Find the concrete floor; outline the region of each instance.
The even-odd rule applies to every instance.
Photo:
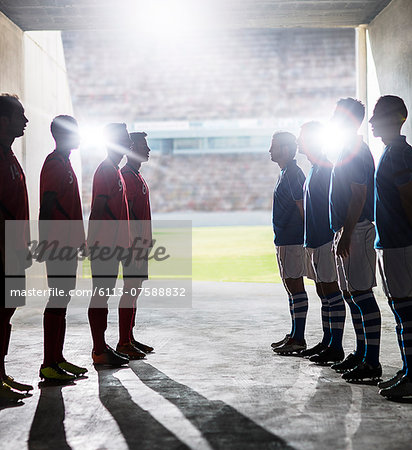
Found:
[[[287,304],[282,285],[269,284],[194,282],[193,287],[193,309],[140,309],[138,321],[138,336],[141,341],[154,345],[156,352],[145,360],[132,362],[128,368],[95,371],[90,358],[91,340],[84,309],[70,308],[66,350],[66,358],[89,368],[88,378],[76,381],[73,385],[48,387],[38,386],[37,372],[41,361],[41,302],[30,308],[24,308],[16,312],[7,372],[18,380],[34,383],[34,396],[25,400],[22,406],[0,410],[0,448],[11,449],[117,449],[129,448],[148,449],[172,449],[176,448],[211,449],[410,449],[412,432],[412,404],[390,402],[380,397],[375,386],[362,386],[344,383],[330,368],[318,367],[301,358],[276,356],[270,349],[270,343],[284,336],[289,327]],[[384,299],[380,298],[383,320],[382,359],[385,376],[392,375],[400,365],[392,317]],[[316,344],[320,336],[319,302],[313,288],[309,285],[310,307],[307,330],[308,345]],[[115,345],[117,337],[117,316],[114,309],[109,317],[108,343]],[[344,347],[350,352],[353,344],[352,326],[348,319]]]

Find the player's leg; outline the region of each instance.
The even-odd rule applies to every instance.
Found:
[[[101,365],[119,366],[128,363],[129,360],[126,355],[122,355],[118,353],[106,344],[105,337],[105,332],[107,328],[108,302],[111,293],[115,287],[118,274],[119,261],[115,258],[111,258],[108,260],[101,260],[96,258],[91,260],[91,265],[93,285],[93,294],[90,301],[88,312],[88,317],[92,336],[93,344],[92,356],[94,364]]]
[[[133,319],[135,312],[137,299],[141,282],[132,276],[124,272],[123,276],[124,278],[124,284],[123,293],[119,303],[118,313],[119,323],[119,340],[116,349],[119,352],[127,355],[132,360],[145,358],[146,354],[135,347],[131,341],[131,336],[133,325]]]
[[[336,363],[344,358],[344,354],[342,346],[343,332],[346,314],[345,306],[342,297],[337,281],[337,275],[332,242],[329,242],[316,249],[314,253],[314,263],[316,270],[317,278],[322,296],[322,302],[328,306],[328,319],[330,334],[330,338],[326,349],[314,355],[309,359],[313,362],[320,364]]]
[[[287,341],[282,346],[272,349],[279,354],[285,354],[298,353],[306,349],[306,343],[304,338],[306,319],[308,308],[308,298],[304,286],[303,277],[306,272],[305,256],[303,247],[298,245],[287,246],[279,247],[277,252],[281,276],[286,290],[293,303],[294,327],[293,333]]]
[[[8,353],[9,346],[12,328],[11,319],[17,307],[25,305],[25,297],[20,296],[17,298],[11,296],[10,289],[21,291],[25,290],[25,273],[23,268],[17,272],[19,276],[6,279],[4,272],[2,263],[0,263],[0,272],[1,282],[0,291],[3,295],[0,299],[0,382],[0,398],[12,401],[23,399],[23,395],[10,389],[11,388],[23,392],[27,392],[33,389],[33,386],[16,381],[13,377],[7,375],[5,368],[5,358]]]
[[[385,249],[379,252],[379,266],[383,281],[384,289],[389,301],[390,306],[395,318],[398,343],[403,363],[402,369],[398,371],[394,377],[379,384],[380,390],[380,394],[389,398],[399,398],[408,396],[412,396],[412,376],[411,372],[412,368],[412,247],[406,247],[397,249]]]
[[[289,293],[287,289],[283,280],[285,276],[284,272],[284,268],[282,262],[283,257],[284,259],[284,251],[285,253],[284,247],[276,247],[276,257],[280,276],[285,287],[286,292],[288,296],[288,301],[289,309],[291,320],[291,331],[285,335],[282,339],[271,344],[271,348],[274,349],[280,347],[286,343],[290,337],[294,335],[295,329],[295,319],[294,314],[293,299]]]
[[[345,273],[348,283],[348,289],[351,295],[353,301],[359,309],[362,318],[365,340],[365,352],[363,361],[354,368],[343,374],[342,378],[349,381],[364,380],[368,379],[377,380],[382,374],[382,368],[379,361],[381,322],[381,316],[379,308],[373,293],[372,289],[376,284],[375,276],[376,262],[376,253],[373,247],[375,235],[375,230],[372,224],[366,221],[356,225],[352,238],[349,257],[344,259],[344,265]]]

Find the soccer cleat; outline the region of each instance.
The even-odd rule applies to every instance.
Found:
[[[389,379],[384,381],[379,382],[377,386],[378,386],[379,389],[386,389],[392,386],[402,379],[401,378],[405,375],[405,372],[403,370],[399,370],[396,374],[396,375]]]
[[[93,363],[96,365],[121,366],[129,363],[129,358],[125,355],[122,356],[107,345],[106,348],[101,354],[96,354],[93,350],[92,355]]]
[[[145,353],[141,351],[137,348],[131,343],[129,343],[122,345],[118,344],[116,348],[116,352],[126,355],[131,360],[133,360],[144,359],[146,355]]]
[[[6,384],[11,388],[22,392],[28,392],[31,390],[33,390],[33,386],[26,384],[20,383],[16,381],[10,376],[6,376],[3,381]]]
[[[385,389],[380,389],[379,394],[387,398],[393,398],[393,399],[412,396],[412,380],[408,376],[404,375],[398,382],[391,386]]]
[[[321,342],[312,347],[301,352],[301,356],[306,357],[310,357],[316,355],[320,353],[328,347]]]
[[[73,364],[67,361],[63,361],[59,363],[58,362],[58,367],[66,372],[70,373],[68,374],[73,374],[74,376],[79,377],[83,375],[88,372],[88,369]]]
[[[286,334],[284,338],[282,340],[275,342],[271,344],[272,349],[277,348],[285,344],[291,336],[290,334]]]
[[[25,395],[18,392],[13,391],[8,384],[7,385],[4,381],[0,381],[0,402],[17,402],[25,398]]]
[[[303,339],[303,341],[298,341],[293,338],[290,338],[281,346],[273,349],[274,352],[280,355],[291,355],[295,354],[300,356],[301,351],[306,349],[306,343]]]
[[[145,344],[139,342],[132,338],[131,340],[131,344],[138,349],[147,354],[148,353],[150,353],[154,351],[154,348]]]
[[[49,366],[40,368],[39,375],[41,379],[49,381],[73,381],[75,378],[75,376],[69,374],[63,370],[56,364]]]
[[[331,368],[337,372],[338,373],[343,373],[352,370],[362,362],[362,358],[358,356],[355,353],[351,353],[342,361],[332,365]]]
[[[342,361],[344,358],[344,353],[343,349],[337,349],[330,347],[329,347],[324,350],[318,354],[314,355],[308,359],[310,360],[310,361],[320,365],[327,365],[332,363],[336,363]]]
[[[379,363],[378,366],[374,367],[367,363],[363,361],[358,364],[355,368],[346,372],[342,375],[342,379],[346,381],[353,382],[369,380],[373,381],[377,381],[382,375],[382,368]]]

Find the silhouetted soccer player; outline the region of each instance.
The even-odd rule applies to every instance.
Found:
[[[54,242],[58,243],[54,254],[45,254],[40,258],[46,261],[46,265],[49,288],[53,290],[45,309],[43,321],[44,335],[44,359],[39,372],[40,377],[47,380],[71,380],[86,373],[87,369],[73,364],[65,360],[63,354],[66,326],[66,318],[67,306],[70,301],[70,291],[76,287],[77,255],[79,250],[85,243],[85,235],[83,227],[82,209],[77,178],[70,162],[71,151],[79,147],[80,141],[77,121],[73,117],[62,115],[54,118],[51,124],[51,133],[56,143],[55,150],[47,156],[42,168],[40,178],[40,205],[39,226],[40,242],[47,242],[50,246]],[[58,256],[58,250],[64,248],[66,257]]]
[[[304,335],[308,305],[308,300],[303,281],[305,273],[305,255],[303,245],[304,232],[303,225],[303,185],[306,177],[296,163],[295,157],[297,148],[296,138],[293,134],[286,132],[278,132],[273,135],[270,151],[272,161],[278,164],[281,170],[274,192],[273,207],[273,220],[274,240],[278,264],[281,277],[289,297],[289,305],[292,318],[292,330],[283,340],[272,344],[273,351],[279,354],[285,354],[298,353],[306,348],[306,343],[304,339]]]
[[[346,371],[341,377],[348,381],[353,381],[379,378],[383,372],[379,360],[381,317],[372,289],[375,285],[376,255],[373,246],[375,236],[373,206],[374,162],[368,146],[357,132],[364,118],[365,108],[361,102],[352,98],[338,100],[332,120],[341,131],[344,138],[343,147],[332,171],[330,190],[330,214],[331,226],[335,234],[334,241],[339,283],[341,289],[350,308],[357,338],[357,348],[350,360],[345,360]],[[363,329],[357,326],[357,315],[360,310]],[[333,366],[338,369],[343,366]]]
[[[382,155],[375,174],[375,218],[376,234],[375,247],[378,253],[379,266],[382,277],[384,289],[388,299],[390,307],[395,317],[397,338],[403,362],[403,367],[394,377],[378,384],[381,395],[391,398],[397,398],[412,395],[412,230],[412,148],[406,141],[406,137],[401,135],[401,128],[408,115],[407,109],[402,99],[395,96],[382,96],[376,104],[370,121],[374,136],[381,138],[386,147]]]
[[[0,97],[0,236],[1,262],[1,277],[2,281],[0,307],[0,400],[7,401],[17,401],[24,398],[23,394],[14,390],[25,392],[33,389],[32,386],[16,382],[13,378],[7,375],[5,369],[5,356],[7,355],[12,327],[10,321],[16,307],[25,305],[25,298],[21,296],[11,297],[10,288],[25,290],[25,269],[31,265],[31,259],[27,258],[30,235],[28,226],[29,214],[28,198],[24,172],[21,167],[11,148],[15,138],[23,136],[28,120],[25,115],[23,107],[17,97],[2,93]],[[15,239],[11,246],[16,251],[8,255],[5,261],[5,220],[18,220],[23,225],[16,227]],[[6,279],[5,275],[6,266],[11,269],[7,272],[16,278]],[[8,234],[7,240],[13,239]]]
[[[345,318],[345,306],[337,281],[337,275],[333,251],[333,234],[329,222],[329,192],[330,178],[333,165],[324,155],[321,142],[322,126],[319,122],[309,122],[302,125],[298,141],[299,151],[304,154],[311,163],[312,167],[306,179],[304,187],[304,210],[305,216],[304,225],[304,245],[307,257],[307,277],[315,281],[316,289],[322,303],[321,311],[322,315],[323,337],[321,342],[309,349],[302,351],[301,355],[311,357],[311,361],[322,364],[332,361],[341,361],[344,357],[344,352],[342,346],[343,333]]]
[[[128,225],[129,217],[125,183],[118,165],[125,154],[129,152],[132,144],[125,123],[111,123],[104,128],[107,148],[107,157],[98,167],[94,175],[92,202],[87,240],[90,253],[93,287],[93,295],[91,299],[88,314],[93,341],[93,348],[92,357],[95,364],[112,365],[116,366],[128,363],[129,359],[125,354],[120,354],[107,345],[105,339],[105,331],[107,327],[108,301],[115,287],[119,268],[120,256],[118,250],[127,250],[130,246],[130,237]]]
[[[139,171],[142,163],[148,161],[150,151],[146,139],[147,134],[143,132],[130,133],[130,137],[133,143],[130,151],[127,155],[127,163],[121,170],[126,186],[127,197],[129,210],[131,241],[137,241],[137,250],[131,251],[133,255],[130,262],[123,261],[124,292],[119,304],[119,342],[116,350],[128,355],[130,359],[140,358],[153,351],[153,347],[138,342],[133,336],[137,307],[137,301],[143,281],[148,278],[148,253],[152,245],[151,212],[148,186]]]

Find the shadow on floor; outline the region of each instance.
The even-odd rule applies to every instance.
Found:
[[[229,405],[221,401],[208,399],[187,386],[173,380],[150,364],[139,362],[129,365],[132,370],[144,384],[176,406],[183,414],[202,434],[213,449],[253,449],[257,448],[293,450],[283,439],[269,432]]]
[[[102,369],[98,370],[99,396],[101,402],[117,423],[122,434],[127,443],[129,448],[144,450],[152,450],[156,448],[165,449],[176,449],[183,450],[189,448],[166,428],[154,419],[152,415],[138,406],[132,399],[127,390],[114,374],[121,369],[116,369]]]
[[[39,383],[40,395],[35,414],[31,426],[28,442],[28,449],[32,450],[49,449],[53,449],[66,450],[71,449],[66,440],[66,436],[64,424],[65,412],[65,408],[62,393],[62,389],[66,386],[72,385],[74,383],[62,385],[50,385]]]

